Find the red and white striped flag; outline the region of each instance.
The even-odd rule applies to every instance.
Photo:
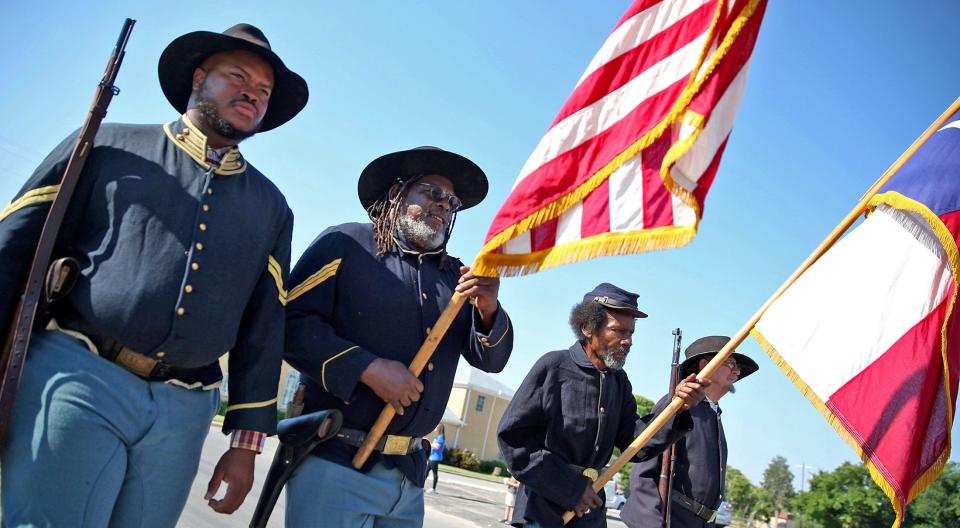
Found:
[[[482,275],[518,275],[599,256],[634,253],[682,246],[693,240],[706,194],[714,178],[744,90],[749,63],[767,0],[637,0],[627,11],[585,71],[572,94],[521,171],[511,193],[493,221],[473,270]]]
[[[957,280],[960,270],[960,111],[922,145],[910,159],[868,203],[873,213],[836,243],[771,304],[751,332],[775,362],[865,462],[874,480],[890,499],[896,512],[894,527],[901,526],[908,503],[937,478],[949,458],[960,371],[960,319],[957,315]]]

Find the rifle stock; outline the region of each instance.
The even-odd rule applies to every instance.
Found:
[[[40,235],[24,288],[6,335],[3,349],[0,353],[0,368],[2,375],[0,382],[0,444],[4,443],[24,363],[42,289],[58,233],[61,227],[66,211],[101,122],[114,95],[120,91],[114,84],[125,53],[125,49],[135,21],[128,18],[124,22],[121,32],[96,91],[92,104],[65,169],[56,198],[51,205]]]
[[[676,457],[676,449],[675,445],[670,445],[672,446],[661,455],[661,470],[658,483],[658,490],[660,495],[663,515],[666,527],[669,528],[671,523],[670,492],[672,488],[673,474],[673,467]],[[679,358],[682,333],[680,328],[676,328],[672,333],[674,337],[668,396],[673,394],[679,381]]]

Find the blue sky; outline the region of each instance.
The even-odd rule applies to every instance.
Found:
[[[109,122],[163,122],[177,118],[159,91],[155,67],[162,49],[176,36],[198,29],[220,31],[241,20],[260,26],[289,66],[307,78],[312,94],[307,108],[289,124],[243,143],[243,153],[284,191],[295,214],[294,253],[297,257],[326,225],[365,219],[356,197],[356,178],[367,162],[384,153],[430,143],[476,160],[492,180],[488,201],[460,216],[450,250],[469,263],[476,255],[491,220],[520,169],[592,57],[630,2],[495,1],[483,2],[180,2],[8,2],[0,22],[0,63],[5,73],[0,108],[7,124],[0,132],[0,201],[8,201],[50,148],[81,123],[124,15],[138,19],[118,81],[122,91],[109,109]],[[735,333],[853,205],[885,168],[957,97],[960,76],[953,53],[960,4],[947,1],[844,2],[772,0],[758,41],[745,98],[695,241],[685,248],[636,256],[605,258],[502,281],[501,299],[517,327],[515,352],[500,381],[515,387],[542,352],[567,347],[573,341],[566,324],[569,307],[598,282],[609,281],[640,293],[640,304],[651,316],[638,324],[636,343],[626,367],[636,391],[655,400],[665,391],[674,327],[682,327],[686,344],[702,335]],[[752,340],[738,349],[756,359],[762,369],[722,402],[731,462],[756,483],[773,455],[827,471],[855,456]]]

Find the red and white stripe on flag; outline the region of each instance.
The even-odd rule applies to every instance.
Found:
[[[897,513],[895,527],[900,525],[908,503],[938,476],[949,456],[951,431],[960,370],[960,317],[956,316],[957,279],[960,264],[960,117],[934,134],[870,202],[872,214],[821,257],[767,309],[751,333],[785,373],[863,459],[877,483],[889,497]]]
[[[634,253],[681,246],[693,240],[706,194],[714,178],[744,90],[749,63],[767,0],[637,0],[627,11],[585,71],[567,102],[520,172],[513,189],[493,221],[473,271],[483,275],[518,275],[599,256]]]

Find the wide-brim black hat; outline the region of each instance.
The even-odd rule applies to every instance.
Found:
[[[696,365],[700,359],[705,359],[707,356],[715,354],[721,350],[731,339],[726,336],[707,336],[696,340],[687,347],[685,351],[686,358],[680,366],[680,370],[683,376],[698,372]],[[759,367],[756,362],[746,355],[734,351],[731,356],[735,358],[740,369],[739,381],[757,371]]]
[[[254,53],[265,59],[272,66],[274,73],[274,85],[270,96],[266,113],[260,125],[259,131],[271,130],[290,120],[305,107],[308,99],[308,88],[304,78],[287,68],[277,54],[273,52],[265,35],[257,28],[249,24],[238,24],[221,33],[202,31],[192,32],[177,38],[168,45],[161,55],[158,66],[160,84],[165,96],[178,112],[185,113],[192,90],[193,73],[208,56],[225,51],[242,50]]]
[[[366,166],[360,176],[358,183],[358,196],[363,207],[369,210],[370,206],[385,196],[393,185],[421,175],[438,175],[446,177],[453,184],[455,194],[462,201],[461,211],[479,204],[485,197],[488,191],[488,181],[483,171],[472,161],[461,155],[430,146],[421,146],[413,149],[395,152],[378,157]]]

